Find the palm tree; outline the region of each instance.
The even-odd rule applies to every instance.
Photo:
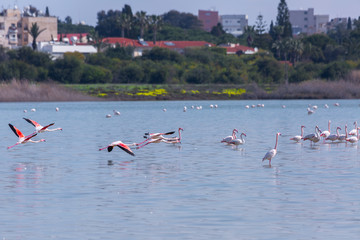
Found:
[[[39,27],[36,22],[34,23],[32,23],[32,25],[30,29],[29,33],[32,37],[33,38],[32,45],[33,50],[36,50],[37,48],[36,40],[41,33],[47,29],[45,28],[41,30],[39,30]]]
[[[289,39],[289,51],[291,59],[292,64],[295,66],[296,61],[300,60],[300,58],[304,51],[304,46],[301,40],[299,39]]]
[[[149,25],[153,32],[153,43],[156,44],[156,39],[157,31],[161,29],[162,21],[162,17],[160,16],[155,15],[151,15],[149,18]]]
[[[246,26],[244,29],[244,34],[246,37],[247,42],[249,47],[251,47],[254,41],[255,35],[256,35],[255,26]]]
[[[92,29],[88,35],[88,38],[89,42],[92,42],[93,46],[96,48],[98,53],[100,52],[103,47],[104,47],[105,43],[104,43],[102,38],[97,31],[93,30]]]
[[[147,27],[148,23],[147,19],[148,20],[146,13],[147,12],[141,11],[140,12],[136,12],[136,16],[135,14],[137,24],[140,26],[140,38],[143,38],[144,32],[144,31]]]
[[[290,40],[291,39],[288,38],[284,39],[278,40],[273,43],[272,48],[276,49],[277,54],[278,52],[279,59],[281,59],[281,54],[283,55],[284,59],[284,64],[285,80],[285,84],[288,85],[288,63],[287,63],[289,51],[290,49]]]
[[[122,13],[120,19],[121,32],[123,39],[125,36],[125,30],[130,30],[132,25],[132,21],[131,16],[125,13]]]

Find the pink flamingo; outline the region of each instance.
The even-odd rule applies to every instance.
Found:
[[[145,133],[144,139],[145,138],[146,138],[143,142],[135,144],[138,145],[136,146],[143,144],[145,142],[149,141],[151,139],[164,139],[164,136],[162,135],[170,135],[175,133],[175,131],[170,131],[172,132],[162,133]]]
[[[306,140],[310,140],[312,144],[313,143],[316,143],[320,141],[320,137],[321,131],[318,127],[317,125],[315,128],[315,133],[310,134],[306,135],[303,139],[304,141]]]
[[[305,126],[301,126],[301,135],[297,135],[289,139],[294,141],[296,142],[299,142],[303,137],[303,132],[304,132],[303,128],[305,128]]]
[[[26,136],[18,129],[11,124],[9,124],[9,126],[17,137],[19,138],[17,143],[12,146],[11,146],[6,149],[9,149],[16,146],[16,145],[28,143],[27,142],[37,143],[41,142],[45,142],[45,140],[43,139],[35,141],[34,141],[30,139],[34,137],[38,134],[36,133],[34,133],[30,135]]]
[[[30,119],[24,118],[22,119],[26,120],[29,123],[33,125],[35,127],[35,131],[36,133],[49,132],[60,130],[62,130],[62,128],[50,129],[47,128],[51,126],[55,124],[53,123],[52,123],[48,125],[44,126],[41,125],[35,121]]]
[[[276,140],[275,147],[267,152],[263,158],[262,161],[267,160],[265,159],[269,160],[269,165],[271,165],[271,161],[273,157],[275,157],[277,153],[277,149],[278,139],[279,135],[281,135],[281,133],[277,133],[276,136]]]
[[[338,127],[336,129],[336,134],[329,135],[326,139],[325,137],[325,140],[329,140],[333,142],[334,141],[338,140],[340,135],[339,133],[339,129],[340,131],[341,129],[342,128]]]
[[[325,140],[328,136],[329,138],[330,132],[330,128],[331,120],[329,120],[328,123],[328,130],[322,131],[321,135],[319,136],[324,137]]]
[[[111,143],[107,146],[103,148],[100,148],[99,151],[103,150],[107,148],[108,152],[111,152],[115,146],[117,146],[129,154],[133,156],[135,156],[135,155],[131,149],[130,149],[128,145],[125,144],[121,141],[115,141]]]
[[[346,141],[347,137],[348,139],[347,127],[347,123],[345,126],[345,134],[343,134],[339,135],[339,136],[338,140],[342,142],[342,141]]]
[[[222,139],[224,140],[220,141],[223,143],[228,143],[234,139],[236,139],[236,133],[238,133],[238,130],[237,129],[233,129],[232,135],[230,136],[228,136]]]
[[[354,122],[355,128],[356,129],[352,129],[348,134],[349,135],[355,136],[357,133],[357,127],[358,129],[357,125],[357,121]]]
[[[350,138],[346,138],[346,142],[347,141],[351,143],[355,143],[358,142],[359,138],[359,130],[360,129],[356,128],[356,136],[351,136]]]
[[[178,129],[179,137],[167,138],[165,138],[163,139],[165,143],[181,143],[181,131],[183,131],[183,129],[181,128]]]
[[[240,139],[237,138],[232,140],[228,142],[228,144],[233,145],[241,145],[245,143],[245,139],[243,139],[243,136],[247,136],[246,135],[245,133],[241,133],[240,138]]]

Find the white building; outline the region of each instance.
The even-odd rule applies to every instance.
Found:
[[[326,33],[326,26],[329,20],[329,15],[314,15],[314,8],[310,8],[306,10],[289,10],[289,18],[291,25],[292,23],[293,34],[296,35],[301,34],[299,33],[304,33],[309,35],[317,33]]]
[[[62,43],[54,42],[42,42],[38,44],[38,48],[40,52],[45,52],[51,55],[53,60],[63,57],[64,53],[69,52],[78,52],[86,56],[90,54],[97,53],[97,50],[94,46],[90,45],[71,45]]]
[[[246,15],[221,15],[220,20],[221,23],[225,32],[231,34],[235,36],[239,36],[239,35],[243,34],[244,30],[245,27],[248,26],[248,16]]]

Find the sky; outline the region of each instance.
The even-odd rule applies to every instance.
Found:
[[[31,5],[44,12],[47,6],[49,9],[50,15],[59,17],[63,21],[69,15],[72,19],[74,24],[83,21],[89,25],[96,26],[97,22],[97,13],[102,10],[106,11],[111,10],[121,10],[125,4],[130,5],[134,14],[136,11],[145,11],[149,15],[154,14],[159,15],[175,9],[176,11],[190,13],[197,15],[199,10],[215,10],[219,12],[219,15],[236,14],[243,14],[248,15],[249,25],[254,25],[258,15],[262,14],[268,26],[272,19],[275,24],[277,13],[277,6],[281,0],[185,0],[45,0],[2,0],[0,6],[2,9],[13,8],[15,4],[20,10],[25,7]],[[360,0],[286,0],[289,10],[296,10],[314,8],[314,14],[319,15],[329,14],[330,18],[343,17],[359,18]]]

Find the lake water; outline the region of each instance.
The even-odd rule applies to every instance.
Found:
[[[0,239],[189,239],[360,239],[360,150],[357,144],[329,144],[321,142],[311,147],[310,142],[294,143],[288,139],[300,133],[300,125],[306,125],[305,134],[314,132],[315,125],[326,131],[328,119],[332,121],[332,133],[339,125],[344,131],[344,125],[348,124],[350,130],[354,128],[353,123],[360,115],[360,100],[322,100],[260,101],[177,101],[155,102],[82,102],[32,103],[0,103],[0,110],[0,205]],[[118,148],[109,153],[97,150],[116,140],[121,140],[125,143],[142,142],[144,132],[163,132],[174,131],[183,127],[182,145],[152,144],[138,150],[133,148],[134,157]],[[54,127],[62,127],[63,131],[41,133],[33,139],[43,138],[47,141],[35,144],[30,143],[6,149],[17,142],[17,138],[8,126],[10,122],[27,135],[33,132],[33,127],[21,118],[25,116],[44,125],[55,121]],[[247,134],[245,145],[235,147],[220,143],[221,139],[231,134],[234,127]],[[278,152],[270,167],[267,161],[261,161],[266,152],[274,147],[276,131],[282,133],[279,139]],[[309,104],[317,105],[319,109],[313,114],[308,116],[306,109]],[[122,115],[105,118],[105,114],[112,114],[114,109],[120,111]],[[259,107],[247,109],[243,106],[264,103],[264,108]],[[191,110],[192,106],[203,106],[202,110]],[[218,104],[218,109],[210,108],[209,104]],[[30,112],[30,108],[36,108],[37,112]],[[187,112],[183,112],[184,105],[188,107]],[[339,101],[339,108],[333,105]]]

